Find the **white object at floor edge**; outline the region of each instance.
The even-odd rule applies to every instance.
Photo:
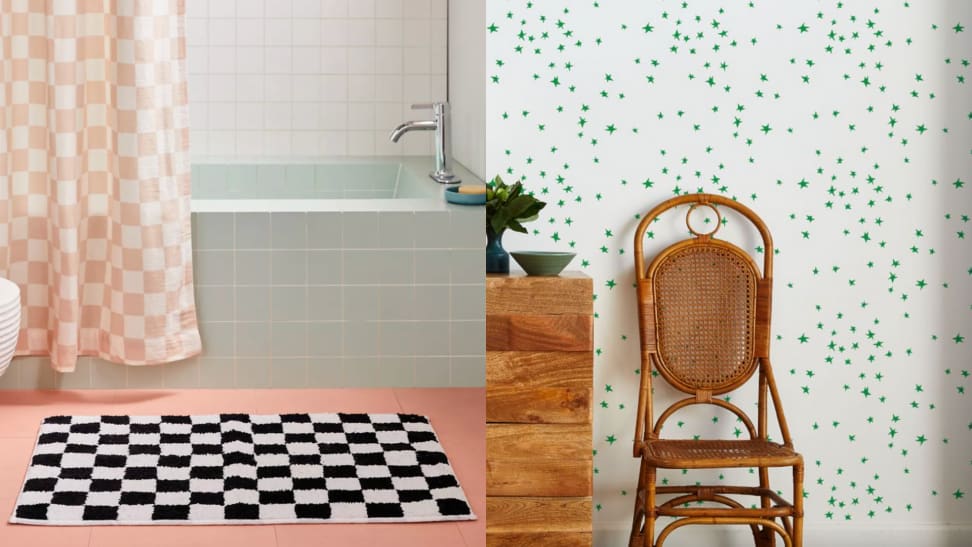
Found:
[[[20,289],[16,284],[4,278],[0,278],[0,309],[11,309],[10,314],[0,326],[0,375],[4,374],[8,368],[13,357],[16,347],[16,340],[19,334],[20,326]]]

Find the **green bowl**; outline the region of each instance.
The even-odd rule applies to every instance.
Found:
[[[567,252],[527,251],[509,252],[515,260],[523,269],[528,275],[537,276],[556,276],[567,266],[576,255],[575,253]]]

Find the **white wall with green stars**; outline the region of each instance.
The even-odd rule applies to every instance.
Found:
[[[946,539],[972,541],[972,96],[972,2],[960,0],[770,2],[766,1],[490,0],[487,4],[487,174],[521,181],[549,204],[528,236],[507,235],[507,249],[575,250],[572,266],[592,276],[595,286],[595,527],[599,545],[622,544],[630,519],[638,467],[631,454],[639,370],[632,248],[638,216],[668,196],[701,191],[728,195],[753,208],[769,225],[777,243],[772,357],[796,446],[806,457],[807,539],[842,537],[859,545],[882,536],[886,544],[921,534],[927,546]],[[710,409],[669,425],[672,434],[741,434],[733,419]],[[648,254],[686,234],[680,219],[670,218],[653,227]],[[754,480],[747,469],[735,475],[669,473],[666,480]],[[742,230],[740,244],[758,257],[764,250]],[[659,388],[660,397],[671,401],[672,393]],[[784,474],[780,490],[790,490]]]

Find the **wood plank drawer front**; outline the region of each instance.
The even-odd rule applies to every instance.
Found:
[[[592,502],[590,498],[495,497],[486,497],[487,537],[491,534],[542,533],[551,531],[565,533],[592,533]]]
[[[514,352],[492,351],[487,353],[486,361],[487,379],[487,422],[524,423],[587,423],[591,422],[592,372],[591,356],[585,352]]]
[[[591,424],[566,425],[554,424],[487,424],[487,496],[590,496],[592,492]]]
[[[530,533],[491,533],[487,527],[486,547],[590,547],[592,543],[592,533],[557,532],[549,531]]]
[[[486,317],[486,350],[553,351],[567,351],[588,352],[593,350],[593,316],[585,315],[538,315],[530,314],[508,315],[493,314]]]
[[[581,460],[549,459],[535,458],[533,459],[498,460],[487,461],[486,493],[492,496],[522,496],[526,495],[545,496],[552,498],[570,496],[590,496],[592,489],[591,475],[593,466],[588,462]]]
[[[592,545],[592,500],[593,472],[592,449],[593,367],[593,284],[590,278],[578,272],[566,272],[557,277],[533,277],[521,275],[486,275],[486,359],[487,407],[486,546],[491,547],[588,547]]]
[[[568,272],[557,277],[505,276],[486,276],[486,314],[544,314],[593,315],[592,280],[582,274]]]

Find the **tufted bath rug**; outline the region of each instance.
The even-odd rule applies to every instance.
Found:
[[[179,416],[55,416],[44,419],[27,473],[10,522],[45,525],[254,524],[338,522],[407,522],[473,520],[474,515],[427,417],[405,414],[326,414],[262,415],[234,414]]]

